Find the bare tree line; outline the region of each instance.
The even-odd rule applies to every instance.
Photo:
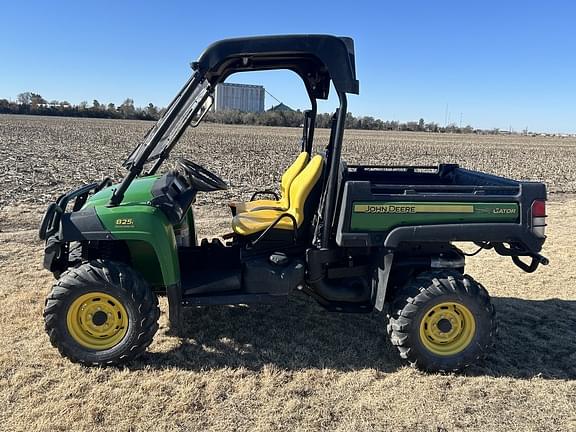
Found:
[[[10,101],[6,99],[0,99],[0,114],[17,114],[78,117],[119,119],[156,120],[162,115],[164,108],[160,108],[151,103],[144,107],[135,107],[133,99],[129,98],[125,99],[123,103],[117,106],[113,103],[101,103],[95,98],[90,106],[86,100],[75,106],[67,101],[52,100],[48,101],[39,94],[31,92],[25,92],[18,95],[16,101]],[[228,124],[274,126],[299,127],[303,121],[303,115],[302,111],[282,110],[258,112],[227,111],[209,112],[204,121],[215,123]],[[478,131],[471,126],[460,127],[455,124],[441,126],[434,122],[426,122],[422,118],[417,121],[404,122],[383,120],[369,116],[356,116],[348,112],[346,120],[346,127],[350,129],[427,132],[473,133]],[[331,123],[331,114],[323,113],[317,115],[317,128],[329,128]],[[482,132],[498,133],[498,130]]]

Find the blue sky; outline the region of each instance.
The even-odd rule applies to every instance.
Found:
[[[200,2],[196,1],[128,1],[69,2],[51,1],[5,2],[0,13],[0,98],[15,98],[18,93],[29,90],[40,93],[47,99],[65,99],[75,104],[83,100],[120,103],[131,96],[138,105],[153,104],[166,106],[190,73],[189,65],[209,43],[222,38],[246,35],[291,33],[327,33],[354,37],[356,46],[357,73],[360,81],[360,96],[350,96],[348,109],[355,114],[405,121],[421,118],[445,124],[447,105],[449,121],[482,127],[520,130],[526,127],[536,131],[576,132],[576,7],[571,2],[489,1],[421,1],[282,2],[272,1]],[[288,71],[234,75],[229,81],[263,84],[270,93],[293,108],[307,108],[307,99],[300,81]],[[321,111],[332,111],[336,102],[332,98],[320,106]],[[266,106],[276,102],[267,97]]]

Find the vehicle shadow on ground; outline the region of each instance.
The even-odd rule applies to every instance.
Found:
[[[347,371],[370,368],[383,372],[393,372],[403,365],[398,356],[395,347],[391,346],[385,331],[386,320],[384,314],[340,314],[327,312],[312,300],[296,295],[285,305],[270,306],[266,305],[200,308],[185,310],[183,336],[178,347],[166,352],[148,352],[133,367],[174,367],[193,370],[229,368],[244,368],[258,371],[267,365],[289,370],[323,368]],[[466,376],[502,376],[522,378],[576,379],[576,302],[554,299],[542,301],[497,297],[493,299],[497,312],[500,328],[495,347],[483,364],[467,369]]]
[[[508,376],[518,378],[527,378],[538,377],[550,379],[576,379],[576,301],[555,299],[541,300],[531,300],[503,297],[494,297],[493,301],[497,314],[499,330],[495,346],[481,366],[470,368],[468,375]]]

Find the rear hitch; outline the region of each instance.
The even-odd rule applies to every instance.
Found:
[[[537,269],[539,265],[549,265],[549,260],[545,257],[540,254],[531,255],[531,260],[530,264],[527,264],[522,261],[519,256],[512,256],[512,259],[515,265],[524,271],[528,273],[533,273]]]

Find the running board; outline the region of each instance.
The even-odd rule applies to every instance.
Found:
[[[182,299],[182,307],[221,305],[256,304],[272,304],[285,303],[287,300],[287,295],[254,294],[245,294],[214,295],[212,296],[187,296]]]

